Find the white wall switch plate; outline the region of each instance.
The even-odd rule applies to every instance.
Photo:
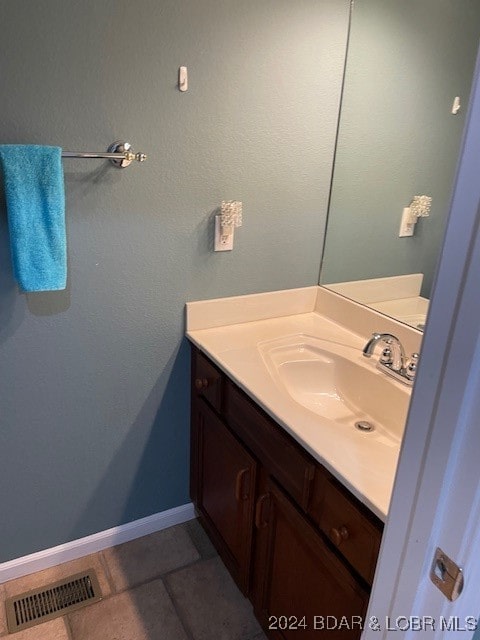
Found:
[[[414,235],[415,222],[411,222],[410,208],[406,206],[403,210],[399,232],[399,237],[409,237]]]
[[[459,96],[456,96],[453,103],[451,111],[451,113],[456,116],[461,109],[461,101]]]
[[[178,79],[178,87],[181,92],[186,92],[188,89],[188,74],[187,67],[185,66],[181,66],[180,68],[179,66]]]
[[[234,234],[232,228],[232,233],[228,235],[222,235],[221,219],[221,215],[219,214],[215,216],[215,226],[214,247],[214,251],[231,251],[233,248],[233,240]]]

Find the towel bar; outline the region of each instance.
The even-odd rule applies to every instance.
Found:
[[[62,151],[62,158],[92,158],[109,159],[113,165],[119,168],[124,168],[130,165],[132,161],[144,162],[147,158],[146,153],[135,153],[132,151],[130,143],[122,141],[116,141],[109,146],[106,152],[80,152]]]

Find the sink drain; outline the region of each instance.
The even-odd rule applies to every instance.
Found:
[[[359,421],[355,422],[355,427],[359,430],[363,432],[370,432],[374,430],[374,427],[370,422],[366,421]]]

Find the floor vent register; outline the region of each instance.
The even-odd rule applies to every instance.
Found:
[[[62,580],[40,588],[31,590],[14,597],[8,598],[5,603],[8,627],[10,634],[63,615],[69,612],[100,600],[101,592],[95,571],[91,569],[83,573],[74,575]]]

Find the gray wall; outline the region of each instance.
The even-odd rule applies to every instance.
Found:
[[[355,0],[331,204],[321,281],[325,283],[420,272],[425,274],[423,294],[429,295],[447,214],[480,33],[480,2],[474,0]],[[410,204],[413,195],[431,194],[433,201],[430,218],[419,220],[413,238],[398,238],[402,209]],[[453,99],[458,95],[462,97],[463,109],[457,116],[450,115]]]
[[[104,150],[114,139],[125,138],[150,155],[147,163],[121,171],[99,161],[65,160],[69,277],[66,292],[23,295],[14,286],[10,265],[5,210],[0,214],[0,561],[5,561],[188,502],[189,352],[184,336],[183,307],[188,300],[312,285],[317,281],[327,202],[348,21],[348,0],[86,0],[0,1],[1,46],[0,67],[0,140],[4,143],[56,144],[71,150]],[[244,202],[244,225],[236,234],[233,253],[212,253],[212,215],[222,199],[238,199]],[[185,95],[175,89],[179,65],[189,65],[190,89]]]

